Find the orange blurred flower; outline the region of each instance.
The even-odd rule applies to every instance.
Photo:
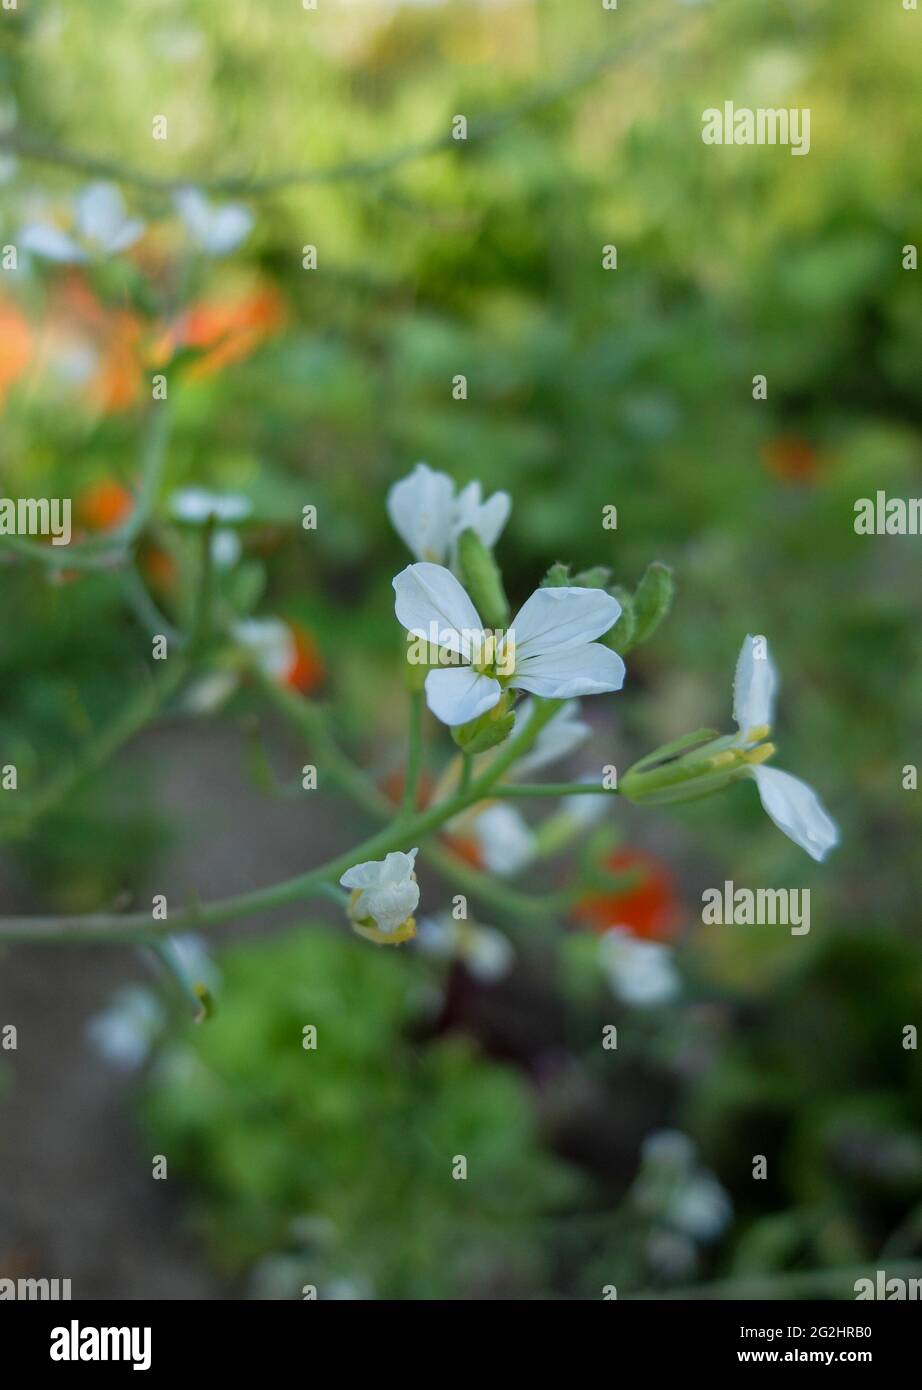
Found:
[[[615,926],[625,927],[636,937],[647,940],[667,940],[674,935],[682,915],[672,876],[661,860],[641,850],[625,848],[613,852],[605,861],[606,868],[617,874],[637,871],[638,878],[635,886],[625,890],[587,894],[573,908],[574,919],[601,934]]]
[[[193,304],[176,319],[157,344],[154,355],[157,361],[166,362],[178,352],[192,350],[203,354],[187,369],[190,378],[211,375],[224,367],[247,357],[267,338],[279,330],[284,320],[284,300],[272,285],[265,285],[240,296],[202,299]]]
[[[2,406],[9,386],[22,376],[30,360],[33,343],[32,333],[27,320],[18,307],[8,300],[0,300],[0,406]]]
[[[781,435],[764,444],[761,451],[763,464],[767,471],[782,482],[803,484],[814,481],[820,466],[820,457],[815,449],[802,437],[794,435]]]
[[[314,691],[325,679],[326,671],[316,643],[311,633],[298,623],[289,621],[287,625],[294,643],[294,660],[284,678],[286,684],[304,694]]]
[[[102,479],[83,490],[76,500],[78,517],[83,526],[92,531],[107,531],[115,528],[127,520],[134,506],[134,498],[127,488],[112,479]]]
[[[144,381],[143,348],[144,324],[137,315],[126,309],[111,309],[102,303],[81,275],[75,272],[67,276],[57,287],[43,330],[43,355],[51,364],[67,370],[69,361],[85,358],[87,364],[78,381],[83,393],[90,403],[106,414],[118,412],[132,407],[140,397]]]

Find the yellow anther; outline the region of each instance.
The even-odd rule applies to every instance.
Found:
[[[770,725],[764,724],[750,729],[746,734],[746,741],[754,743],[760,742],[768,737],[770,733]]]
[[[744,753],[745,762],[753,766],[761,764],[773,756],[776,750],[775,745],[771,743],[764,743],[757,747]]]
[[[709,760],[709,766],[715,769],[731,765],[738,760],[738,752],[733,750],[727,750],[713,756]]]

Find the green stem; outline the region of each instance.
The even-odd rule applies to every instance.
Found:
[[[411,815],[416,807],[419,782],[422,766],[423,744],[423,717],[424,699],[422,691],[413,691],[410,695],[409,738],[408,756],[402,804],[401,815]]]
[[[392,823],[353,848],[310,871],[260,889],[203,904],[195,904],[159,923],[147,913],[11,918],[0,920],[0,941],[58,942],[65,941],[150,941],[152,937],[171,934],[182,928],[199,929],[277,909],[309,896],[328,893],[327,887],[358,862],[382,857],[390,851],[412,847],[480,799],[484,799],[509,766],[526,752],[562,702],[537,700],[527,725],[509,740],[499,755],[469,789],[405,820]]]
[[[496,788],[493,795],[500,798],[559,797],[574,795],[618,795],[618,788],[607,788],[582,782],[570,782],[566,783],[522,784],[508,783]]]
[[[0,837],[18,837],[27,831],[33,822],[66,797],[79,782],[102,765],[152,719],[178,688],[188,671],[188,662],[181,654],[168,659],[163,670],[145,684],[123,708],[85,747],[78,758],[50,779],[39,791],[25,798],[21,807],[0,823]]]
[[[836,1298],[852,1302],[855,1297],[854,1286],[858,1279],[870,1279],[876,1287],[877,1266],[855,1266],[853,1267],[787,1272],[782,1274],[739,1278],[669,1290],[651,1290],[625,1294],[623,1298],[631,1300],[745,1300],[766,1300]],[[886,1268],[887,1277],[916,1278],[922,1276],[922,1261],[888,1262]]]

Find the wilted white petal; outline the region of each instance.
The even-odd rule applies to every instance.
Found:
[[[339,880],[343,887],[359,890],[359,899],[350,910],[350,915],[357,921],[370,917],[383,933],[395,932],[417,908],[420,894],[418,885],[413,877],[414,865],[417,850],[413,849],[408,853],[390,852],[384,861],[367,861],[346,871]]]
[[[483,624],[471,600],[460,583],[446,567],[424,562],[408,566],[392,580],[396,596],[395,607],[396,616],[404,628],[415,635],[428,639],[434,634],[439,645],[450,651],[469,657],[475,640],[483,630]]]
[[[514,636],[517,666],[519,660],[544,653],[572,649],[589,643],[610,629],[621,615],[621,604],[604,590],[579,587],[549,587],[536,590],[517,613],[510,628]]]
[[[446,559],[452,531],[454,484],[448,476],[430,469],[425,463],[418,463],[412,473],[392,486],[387,495],[387,511],[394,528],[417,559],[440,563]]]
[[[781,831],[810,854],[814,860],[821,862],[839,840],[838,828],[823,806],[816,792],[804,781],[782,770],[762,765],[751,768],[751,774],[756,781],[763,807],[771,819]]]
[[[425,681],[426,700],[429,708],[440,721],[451,726],[461,725],[479,717],[495,706],[500,698],[502,688],[495,679],[479,674],[470,667],[449,667],[430,670]]]
[[[733,717],[744,736],[749,730],[772,724],[774,717],[774,700],[777,683],[777,674],[764,639],[758,639],[763,641],[764,650],[761,656],[756,655],[756,639],[747,634],[742,645],[735,671],[733,691]]]
[[[575,700],[561,707],[541,730],[530,752],[514,764],[517,776],[532,773],[570,754],[590,736],[590,726],[578,718],[580,706]],[[514,733],[518,733],[527,725],[534,708],[534,702],[527,698],[516,711]]]
[[[380,880],[381,884],[392,883],[398,883],[408,878],[414,871],[418,849],[414,848],[408,852],[388,852],[382,865]]]
[[[19,246],[27,252],[56,263],[82,263],[88,259],[86,252],[70,237],[52,224],[36,222],[28,225],[21,231],[18,240]]]
[[[599,643],[589,643],[576,647],[567,647],[520,658],[517,647],[516,654],[515,673],[511,681],[513,686],[546,698],[567,698],[620,690],[625,679],[625,666],[621,656]]]
[[[534,859],[536,852],[536,842],[534,833],[524,819],[513,807],[497,804],[489,807],[478,815],[473,825],[473,833],[477,843],[481,859],[488,870],[500,876],[514,875]]]

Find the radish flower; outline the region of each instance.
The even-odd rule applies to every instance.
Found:
[[[126,250],[140,238],[146,225],[142,220],[127,217],[121,192],[113,184],[94,183],[87,186],[77,197],[73,206],[73,234],[67,233],[50,220],[37,220],[26,225],[20,234],[19,241],[24,250],[45,259],[62,264],[78,264]]]
[[[354,866],[341,876],[340,885],[352,890],[347,907],[347,911],[354,928],[359,934],[379,944],[399,944],[411,938],[417,930],[413,914],[419,902],[420,894],[414,871],[418,849],[407,852],[390,852],[383,861],[370,861]]]
[[[221,257],[236,249],[246,238],[253,226],[254,218],[249,209],[241,205],[231,203],[213,207],[198,188],[190,187],[177,191],[174,195],[174,204],[189,236],[204,253],[216,257]]]
[[[544,698],[563,699],[621,689],[626,671],[621,656],[594,640],[610,629],[620,616],[621,604],[603,590],[574,587],[537,589],[521,608],[505,633],[487,633],[469,594],[447,568],[426,562],[410,565],[393,579],[397,620],[420,642],[428,646],[430,662],[444,668],[430,670],[425,682],[427,704],[438,719],[450,726],[462,725],[483,715],[498,703],[507,685]],[[423,660],[423,656],[411,654],[410,659]]]
[[[838,842],[839,832],[816,793],[806,782],[784,771],[764,765],[764,761],[774,753],[774,745],[762,741],[768,738],[773,723],[777,673],[764,640],[747,635],[742,646],[735,671],[733,716],[740,733],[733,742],[731,755],[741,751],[747,765],[746,773],[755,780],[763,807],[776,826],[819,863]]]
[[[471,482],[456,496],[454,482],[448,475],[432,470],[424,463],[418,463],[412,473],[392,486],[387,495],[387,512],[397,533],[418,560],[442,564],[450,558],[453,562],[457,539],[465,529],[473,530],[485,546],[492,549],[504,527],[511,509],[511,499],[508,493],[499,491],[483,502],[481,483]]]

